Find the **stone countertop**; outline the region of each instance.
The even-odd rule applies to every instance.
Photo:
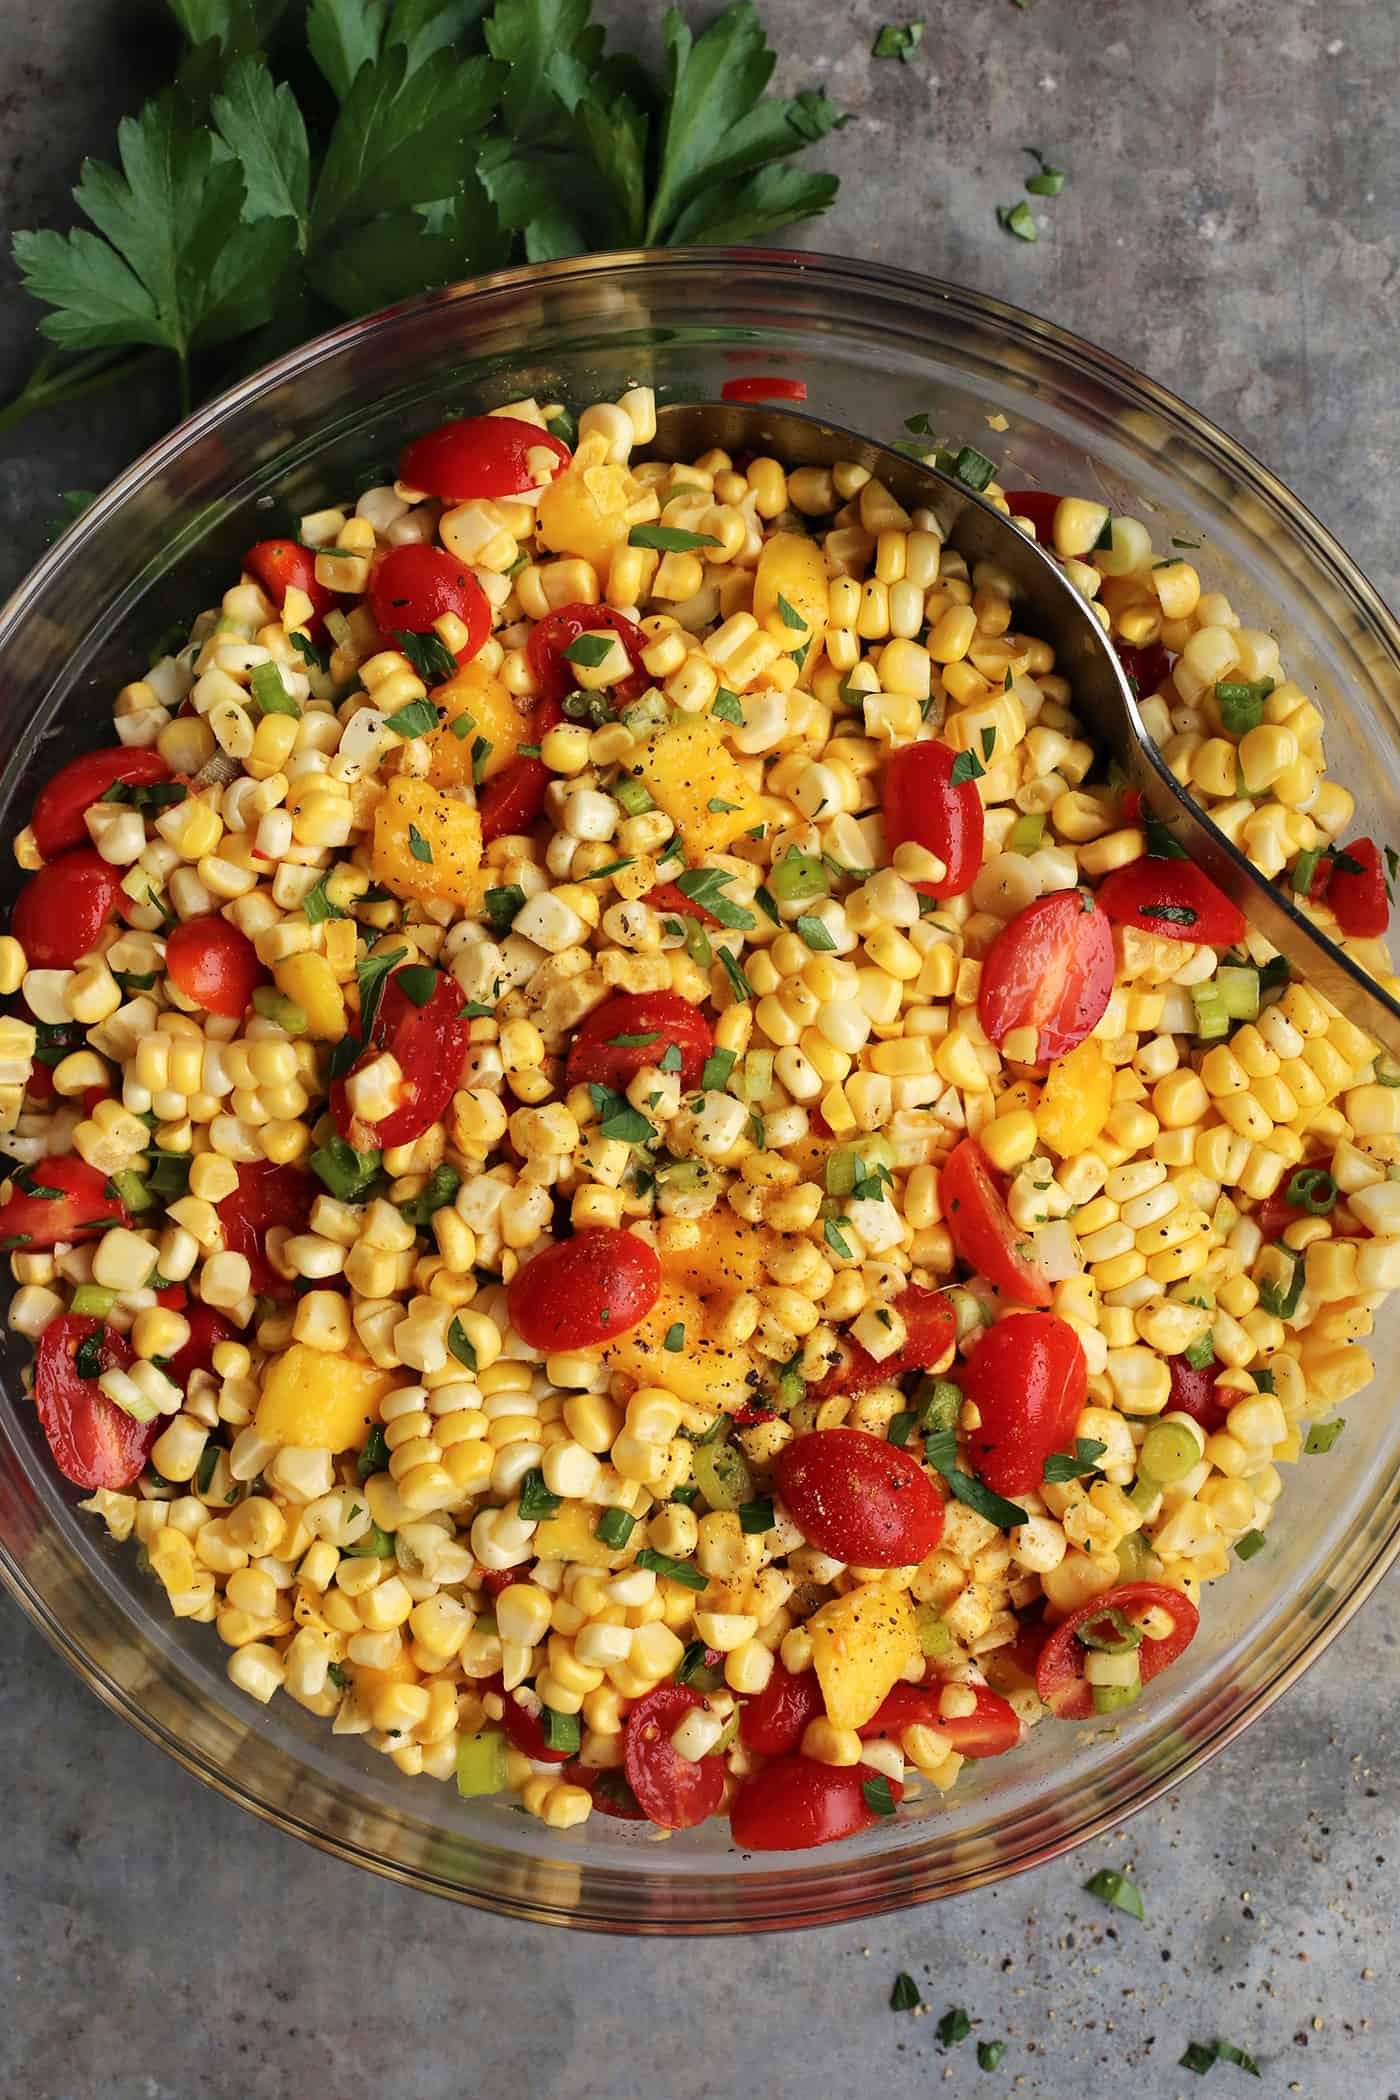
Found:
[[[883,2092],[890,2100],[999,2090],[1042,2100],[1131,2086],[1148,2100],[1197,2090],[1177,2061],[1188,2040],[1227,2036],[1260,2059],[1260,2085],[1219,2064],[1210,2089],[1375,2100],[1400,2091],[1400,2008],[1382,1984],[1393,1963],[1400,1593],[1391,1582],[1275,1710],[1186,1787],[1078,1854],[951,1905],[804,1936],[619,1946],[473,1915],[367,1878],[241,1815],[112,1719],[0,1600],[0,1750],[11,1808],[0,1878],[5,2017],[0,2023],[0,2090],[18,2100],[440,2100],[513,2088],[532,2100]],[[1388,592],[1400,577],[1385,474],[1400,445],[1400,371],[1394,355],[1400,10],[1352,0],[1210,0],[1176,11],[1137,0],[940,0],[911,65],[870,59],[879,6],[763,0],[789,90],[818,81],[860,120],[826,144],[844,185],[835,211],[801,240],[964,281],[1081,331],[1194,401],[1278,470]],[[117,116],[163,76],[168,43],[153,7],[101,0],[12,0],[0,76],[0,223],[7,229],[58,219],[82,149],[109,155]],[[57,489],[101,485],[169,420],[156,385],[32,420],[0,438],[0,586],[8,587],[38,554]],[[1033,144],[1070,175],[1061,199],[1034,204],[1042,235],[1033,247],[1001,234],[994,208],[1018,195]],[[28,367],[34,309],[0,285],[0,398]],[[943,2055],[933,2027],[956,2004],[1009,2048],[984,2087],[970,2041]],[[1102,1864],[1132,1872],[1146,1895],[1146,1926],[1091,1901],[1080,1884]],[[900,1969],[925,1991],[926,2018],[887,2009]]]

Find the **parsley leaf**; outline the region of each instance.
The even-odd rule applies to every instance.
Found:
[[[985,767],[972,750],[968,749],[959,752],[954,759],[950,775],[950,784],[957,786],[982,776],[985,772]]]
[[[901,25],[887,23],[879,29],[872,48],[872,56],[879,59],[897,58],[907,64],[923,38],[925,25],[921,19]]]
[[[606,1139],[616,1139],[628,1145],[645,1145],[655,1140],[658,1132],[646,1116],[631,1106],[625,1095],[595,1081],[589,1083],[588,1090],[594,1108],[600,1118],[600,1134]]]
[[[723,893],[735,877],[727,871],[707,867],[682,871],[676,878],[675,886],[688,900],[707,912],[721,925],[743,931],[752,930],[756,924],[755,916],[746,909],[729,901]]]

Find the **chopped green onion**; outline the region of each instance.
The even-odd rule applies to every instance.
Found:
[[[995,476],[995,463],[975,448],[966,444],[958,452],[953,464],[954,475],[966,486],[977,492],[985,490]],[[994,743],[994,732],[986,731],[984,735],[984,751],[986,747],[985,740],[990,736]]]
[[[379,1151],[357,1152],[341,1135],[335,1134],[321,1147],[311,1153],[308,1164],[332,1196],[343,1202],[356,1202],[363,1198],[381,1171],[381,1155]]]
[[[1116,1657],[1137,1651],[1145,1637],[1140,1629],[1134,1626],[1117,1606],[1106,1606],[1104,1610],[1075,1629],[1075,1637],[1085,1648]],[[1101,1630],[1106,1625],[1112,1630],[1107,1632]]]
[[[1172,1485],[1186,1477],[1201,1461],[1201,1445],[1190,1429],[1180,1422],[1158,1422],[1149,1428],[1143,1442],[1140,1457],[1141,1470],[1158,1486]]]
[[[156,1206],[156,1197],[149,1189],[145,1177],[130,1168],[111,1175],[111,1187],[128,1209],[134,1211],[143,1211]]]
[[[1324,1423],[1314,1423],[1310,1428],[1303,1448],[1305,1455],[1323,1455],[1330,1451],[1344,1430],[1346,1418],[1338,1417]]]
[[[1257,1529],[1252,1529],[1235,1542],[1234,1550],[1241,1560],[1248,1561],[1257,1555],[1267,1544],[1264,1533]]]
[[[1262,724],[1265,701],[1274,689],[1274,681],[1268,677],[1255,682],[1223,681],[1215,684],[1215,694],[1224,728],[1232,735],[1242,736]]]
[[[1046,819],[1042,813],[1020,815],[1013,825],[1008,837],[1006,850],[1019,854],[1028,855],[1040,849],[1044,841]]]
[[[1107,1714],[1127,1708],[1137,1702],[1141,1695],[1141,1683],[1127,1685],[1095,1684],[1091,1687],[1093,1708],[1096,1714]]]
[[[576,1754],[581,1746],[581,1725],[579,1715],[562,1713],[546,1705],[542,1705],[538,1717],[547,1746],[552,1750]]]
[[[1273,1250],[1278,1257],[1291,1263],[1290,1279],[1286,1287],[1271,1277],[1259,1284],[1259,1301],[1265,1311],[1282,1320],[1288,1320],[1296,1312],[1304,1281],[1304,1263],[1280,1245]]]
[[[1294,1173],[1287,1184],[1285,1195],[1287,1203],[1314,1216],[1328,1215],[1335,1207],[1339,1196],[1338,1185],[1330,1172],[1318,1167],[1300,1169]]]
[[[427,1228],[433,1215],[453,1202],[461,1185],[461,1174],[456,1168],[444,1162],[436,1168],[422,1189],[416,1195],[397,1206],[404,1220],[418,1229]]]
[[[1214,1358],[1214,1346],[1213,1333],[1208,1329],[1199,1339],[1188,1346],[1182,1353],[1187,1364],[1194,1369],[1204,1369]]]
[[[925,1656],[937,1659],[951,1657],[955,1646],[954,1639],[941,1617],[931,1605],[916,1604],[916,1621],[921,1651]]]
[[[263,985],[255,988],[252,997],[252,1004],[256,1012],[279,1027],[289,1036],[301,1036],[307,1032],[308,1019],[304,1009],[289,997],[272,986]]]
[[[820,856],[800,853],[796,848],[790,848],[781,860],[769,871],[768,886],[779,904],[791,904],[829,895],[830,887],[827,871]]]
[[[623,774],[614,784],[612,791],[614,797],[629,817],[633,817],[648,813],[655,808],[655,803],[644,782]]]
[[[735,1511],[754,1498],[754,1485],[745,1457],[739,1447],[726,1441],[708,1441],[696,1446],[692,1461],[692,1474],[706,1500],[715,1510]]]
[[[114,1304],[119,1294],[116,1290],[89,1283],[80,1285],[75,1289],[70,1307],[71,1313],[78,1316],[104,1319]]]
[[[459,1739],[456,1766],[456,1785],[459,1796],[470,1798],[503,1792],[507,1784],[507,1741],[503,1731],[493,1728],[487,1728]]]
[[[1230,1023],[1221,992],[1215,981],[1211,979],[1191,986],[1190,991],[1196,1017],[1195,1033],[1198,1040],[1207,1041],[1220,1039],[1228,1035]]]
[[[250,674],[250,691],[263,715],[284,715],[300,719],[302,709],[288,691],[282,677],[280,668],[274,661],[254,665]]]
[[[916,1397],[920,1410],[920,1432],[926,1436],[955,1430],[962,1404],[962,1390],[951,1380],[939,1378],[925,1381]]]

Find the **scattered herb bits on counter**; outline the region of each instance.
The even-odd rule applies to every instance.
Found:
[[[291,1698],[396,1764],[567,1827],[595,1813],[677,1831],[724,1816],[741,1848],[803,1848],[886,1826],[1043,1721],[1113,1721],[1193,1640],[1203,1586],[1263,1548],[1288,1463],[1307,1451],[1323,1484],[1342,1404],[1369,1380],[1371,1307],[1400,1277],[1400,1090],[1369,1042],[1288,971],[1115,782],[1045,641],[1016,629],[1004,577],[966,564],[859,467],[652,461],[653,397],[640,387],[578,415],[530,399],[423,434],[382,486],[334,492],[287,537],[262,541],[177,647],[115,696],[115,742],[58,770],[14,846],[26,879],[0,952],[0,1120],[13,1168],[0,1207],[39,1428],[88,1509],[140,1552],[175,1614],[208,1623],[252,1699]],[[1191,564],[1090,499],[1001,490],[989,459],[964,446],[955,470],[1054,549],[1117,643],[1166,758],[1259,866],[1388,976],[1382,860],[1323,766],[1321,712]],[[1140,1917],[1134,1885],[1106,1870],[1089,1890]],[[937,2025],[945,2047],[969,2032],[956,2008]]]

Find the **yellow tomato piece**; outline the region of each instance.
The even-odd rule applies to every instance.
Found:
[[[347,1016],[344,995],[325,957],[315,952],[307,951],[286,957],[274,966],[273,975],[277,990],[299,1007],[305,1015],[307,1035],[316,1040],[336,1042],[347,1032]]]
[[[375,880],[401,898],[449,900],[471,910],[479,909],[485,884],[479,871],[482,851],[481,827],[478,810],[425,780],[400,776],[391,780],[376,808],[372,852],[372,870]]]
[[[1077,1157],[1091,1145],[1105,1126],[1113,1106],[1113,1069],[1098,1041],[1089,1036],[1073,1050],[1050,1064],[1038,1105],[1033,1109],[1040,1141],[1061,1158]]]
[[[822,1607],[807,1623],[815,1667],[830,1721],[838,1728],[857,1729],[872,1717],[890,1690],[921,1653],[914,1602],[908,1593],[883,1580],[864,1584]]]
[[[596,1524],[602,1512],[600,1507],[567,1500],[554,1516],[541,1520],[532,1543],[535,1554],[541,1559],[556,1560],[603,1570],[613,1569],[630,1556],[632,1549],[612,1549],[596,1536]]]
[[[509,692],[501,680],[475,662],[469,662],[430,696],[435,704],[447,711],[447,721],[430,739],[431,756],[427,778],[435,786],[443,789],[474,784],[473,751],[479,737],[490,746],[481,763],[480,778],[489,779],[511,761],[525,734],[530,709]],[[453,724],[462,724],[464,717],[472,725],[459,735]]]
[[[762,1279],[765,1252],[775,1243],[772,1230],[743,1220],[723,1204],[701,1222],[699,1242],[691,1249],[663,1251],[661,1259],[664,1276],[697,1293],[702,1298],[725,1297],[758,1289]]]
[[[644,747],[630,768],[633,777],[644,781],[658,807],[668,815],[683,838],[690,862],[727,846],[761,820],[760,803],[723,738],[722,725],[709,716],[679,716]]]
[[[538,506],[538,536],[543,545],[556,553],[578,556],[604,572],[613,552],[627,535],[626,509],[640,491],[625,467],[601,463],[580,469],[576,464],[545,487]]]
[[[272,1361],[265,1374],[253,1424],[259,1436],[276,1445],[338,1452],[362,1447],[379,1415],[382,1397],[402,1381],[392,1372],[348,1355],[322,1351],[302,1343],[293,1343]]]
[[[373,1666],[346,1661],[340,1666],[349,1672],[356,1690],[367,1700],[376,1692],[394,1683],[417,1683],[421,1674],[405,1649],[386,1666]]]
[[[641,1322],[602,1350],[603,1361],[630,1387],[658,1384],[682,1400],[716,1408],[737,1408],[748,1396],[753,1360],[747,1348],[726,1346],[716,1339],[715,1330],[723,1311],[723,1301],[707,1302],[697,1289],[666,1277],[656,1302]],[[664,1345],[667,1334],[678,1325],[683,1331],[684,1347],[669,1351]]]
[[[813,641],[825,628],[828,606],[828,575],[823,553],[818,543],[798,533],[776,532],[765,543],[754,574],[753,615],[760,625],[785,652],[791,652]],[[788,619],[779,605],[780,597],[796,620]]]

